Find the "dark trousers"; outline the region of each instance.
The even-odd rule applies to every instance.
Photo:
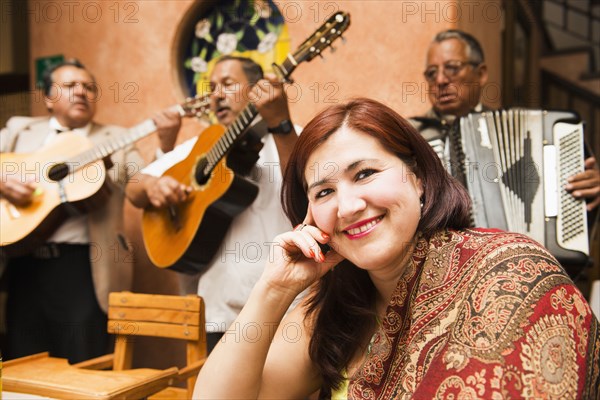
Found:
[[[3,354],[7,360],[49,350],[51,356],[67,358],[72,364],[108,353],[107,315],[100,308],[96,298],[92,278],[89,245],[50,244],[39,249],[30,255],[9,260],[8,267],[7,332],[7,347]]]
[[[207,351],[209,355],[224,335],[224,332],[210,332],[208,333],[207,334]]]

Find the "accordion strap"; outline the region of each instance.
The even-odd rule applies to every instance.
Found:
[[[452,175],[462,183],[465,188],[467,187],[465,165],[465,154],[462,146],[458,122],[457,120],[449,130],[450,158],[450,166]]]

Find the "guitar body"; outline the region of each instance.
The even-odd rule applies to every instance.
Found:
[[[174,269],[182,272],[193,273],[203,270],[213,258],[219,248],[233,218],[249,206],[257,196],[258,189],[255,183],[237,175],[226,165],[226,157],[220,160],[205,183],[196,182],[195,169],[198,163],[223,135],[225,128],[219,125],[212,125],[203,132],[190,153],[186,158],[163,173],[172,177],[183,184],[193,187],[193,191],[186,202],[174,207],[157,209],[152,207],[145,209],[142,218],[142,230],[144,242],[149,258],[157,267]]]
[[[38,187],[31,203],[25,206],[17,206],[0,197],[0,245],[9,256],[18,256],[28,252],[41,243],[55,231],[62,221],[70,215],[86,212],[102,206],[110,194],[110,189],[106,183],[106,169],[103,161],[94,161],[70,173],[63,179],[56,181],[49,178],[49,173],[55,165],[59,164],[82,151],[93,147],[92,142],[86,137],[69,133],[62,133],[50,144],[33,153],[3,153],[0,162],[2,175],[16,177],[22,181],[27,179],[34,180]]]

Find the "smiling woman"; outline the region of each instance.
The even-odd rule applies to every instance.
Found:
[[[344,254],[346,259],[367,270],[397,270],[396,266],[402,264],[414,243],[415,233],[420,217],[420,198],[423,192],[421,181],[404,162],[386,149],[376,138],[360,131],[344,125],[313,152],[308,160],[309,169],[305,175],[308,187],[309,206],[316,226],[329,233],[337,251]],[[396,243],[385,239],[396,236]],[[335,165],[334,169],[330,171],[329,165]]]
[[[257,338],[221,341],[198,376],[195,398],[302,398],[320,389],[320,397],[361,399],[478,397],[487,398],[596,398],[600,377],[600,336],[597,322],[584,298],[556,261],[542,246],[522,235],[495,230],[469,229],[469,198],[462,186],[447,174],[433,150],[403,118],[383,104],[367,99],[356,99],[321,111],[302,131],[288,165],[281,199],[292,223],[301,227],[277,236],[271,259],[234,326],[278,326]],[[307,288],[308,293],[297,308],[286,314],[295,297]],[[288,326],[301,327],[301,334],[290,340]],[[324,255],[318,244],[327,243],[332,249]]]

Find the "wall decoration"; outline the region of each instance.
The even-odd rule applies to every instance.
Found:
[[[271,71],[272,62],[280,63],[290,51],[290,40],[283,16],[280,11],[272,0],[227,0],[217,2],[209,7],[195,20],[186,44],[183,63],[184,78],[189,94],[205,93],[209,90],[208,78],[214,63],[220,56],[229,55],[249,57],[261,65],[266,72]]]

